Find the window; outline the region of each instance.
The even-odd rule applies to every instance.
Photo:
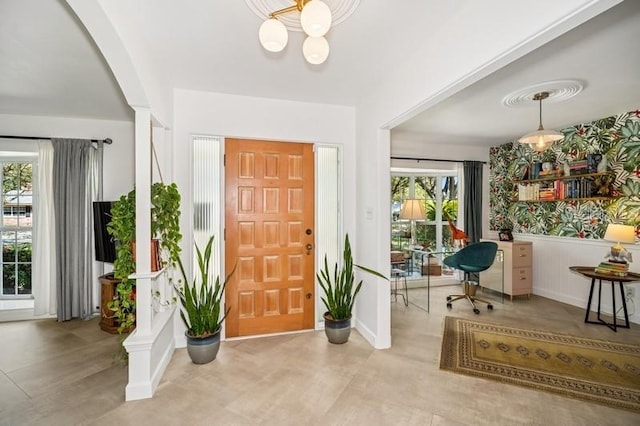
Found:
[[[436,173],[406,173],[392,173],[391,182],[391,212],[392,216],[391,227],[391,234],[392,250],[404,250],[410,245],[412,238],[410,221],[400,218],[400,212],[404,201],[411,198],[416,198],[424,202],[426,221],[416,221],[415,228],[415,242],[426,250],[433,251],[449,250],[453,248],[450,229],[448,222],[449,218],[455,225],[458,214],[458,180],[456,172]]]
[[[2,283],[0,297],[6,298],[13,297],[29,297],[32,292],[32,236],[33,182],[34,160],[11,160],[3,157],[0,161],[2,184],[2,209],[3,213],[0,225],[2,236],[2,254],[0,265],[2,272],[0,279]]]

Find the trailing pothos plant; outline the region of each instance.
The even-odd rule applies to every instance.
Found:
[[[352,312],[356,297],[362,287],[363,281],[361,280],[356,284],[354,267],[384,279],[389,280],[385,276],[378,272],[369,268],[360,265],[354,264],[348,234],[346,234],[343,252],[342,267],[336,262],[333,273],[330,272],[327,260],[327,256],[324,257],[324,265],[317,274],[317,279],[325,294],[322,300],[327,310],[325,317],[331,320],[342,320],[351,318]]]
[[[113,265],[114,278],[120,280],[116,288],[116,295],[108,306],[117,320],[119,333],[127,332],[135,326],[136,295],[135,281],[128,277],[136,271],[133,249],[133,245],[136,235],[136,194],[135,189],[120,197],[113,205],[111,211],[111,219],[106,228],[116,243],[116,258]],[[168,185],[158,182],[152,184],[151,191],[151,237],[159,240],[161,262],[163,267],[173,267],[178,262],[181,250],[179,244],[182,237],[179,226],[180,208],[180,196],[175,182]]]

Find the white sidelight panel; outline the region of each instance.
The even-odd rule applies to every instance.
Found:
[[[330,270],[342,252],[343,237],[342,232],[342,194],[341,189],[342,185],[341,152],[339,147],[335,145],[325,145],[317,144],[315,148],[316,168],[316,220],[315,231],[316,253],[316,271],[323,267],[326,253]],[[318,327],[322,327],[325,308],[321,300],[323,293],[317,282],[316,284],[316,315]]]
[[[222,156],[224,138],[216,136],[193,136],[193,184],[192,188],[193,212],[193,239],[203,251],[209,238],[214,235],[214,244],[212,248],[211,268],[209,272],[212,277],[221,275],[223,236],[222,220],[224,212],[223,208],[224,186]],[[197,267],[195,252],[192,245],[193,254],[192,271]],[[190,236],[185,235],[185,242],[190,241]]]

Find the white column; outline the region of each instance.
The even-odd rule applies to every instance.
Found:
[[[151,223],[150,211],[151,207],[150,192],[152,183],[151,178],[151,116],[149,108],[135,108],[135,158],[136,220],[136,330],[139,335],[150,335],[153,315],[151,303],[151,280],[149,276],[151,269],[150,259]]]
[[[128,401],[152,397],[173,354],[175,347],[174,343],[173,316],[176,310],[173,306],[154,314],[152,303],[152,295],[151,282],[160,276],[161,272],[151,272],[150,250],[151,232],[151,222],[150,211],[151,207],[150,192],[152,180],[151,133],[151,116],[149,108],[134,108],[135,112],[136,206],[136,255],[137,262],[136,273],[130,277],[136,280],[136,330],[125,340],[124,345],[129,355],[128,381],[125,398]]]

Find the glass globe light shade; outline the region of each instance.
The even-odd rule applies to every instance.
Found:
[[[301,26],[306,34],[311,37],[320,37],[325,35],[330,29],[332,22],[331,12],[328,6],[322,0],[312,0],[305,4],[301,12],[300,18]]]
[[[534,150],[538,152],[542,152],[549,148],[553,143],[560,140],[564,138],[564,134],[553,130],[538,129],[537,131],[531,132],[519,139],[519,142],[523,144],[527,144]]]
[[[311,64],[316,65],[321,64],[327,59],[330,50],[329,45],[325,37],[307,37],[303,44],[303,53],[306,60]]]
[[[288,40],[288,33],[284,24],[276,19],[272,18],[264,21],[260,27],[259,32],[259,40],[264,49],[271,52],[281,52],[287,44]]]

